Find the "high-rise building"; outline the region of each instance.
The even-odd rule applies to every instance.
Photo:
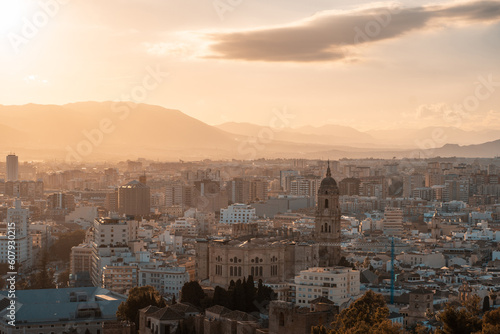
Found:
[[[315,197],[317,193],[321,180],[315,176],[309,176],[305,177],[301,176],[291,177],[289,184],[289,191],[290,195],[303,196],[311,196]]]
[[[291,177],[294,177],[299,175],[298,171],[294,170],[284,170],[280,171],[280,185],[282,189],[286,192],[288,192],[290,187]]]
[[[115,190],[111,192],[106,194],[105,203],[105,207],[108,211],[113,212],[118,212],[118,189],[115,188]]]
[[[415,189],[424,187],[425,181],[425,177],[421,174],[415,173],[411,175],[405,175],[403,179],[403,197],[408,198],[414,197],[413,196],[413,194]]]
[[[229,196],[232,203],[248,203],[250,200],[250,181],[239,178],[236,178],[228,182],[228,188],[227,186]]]
[[[383,233],[387,235],[394,236],[400,236],[404,233],[403,224],[403,214],[402,210],[398,208],[386,207],[384,214]]]
[[[165,195],[165,204],[167,207],[178,206],[182,206],[184,203],[184,185],[182,181],[178,180],[174,181],[170,181],[166,184]]]
[[[149,215],[150,211],[150,188],[146,185],[135,180],[121,186],[118,190],[118,212],[122,214],[134,216],[145,216]]]
[[[462,177],[454,176],[456,177],[451,177],[445,180],[444,184],[447,189],[448,198],[445,198],[446,201],[451,201],[456,200],[466,202],[468,202],[470,191],[470,179],[467,177]]]
[[[380,199],[385,199],[388,195],[388,189],[385,177],[381,176],[374,176],[370,177],[365,177],[361,178],[360,187],[360,191],[359,195],[369,197],[376,197]]]
[[[215,181],[207,179],[202,180],[194,182],[194,186],[191,190],[191,194],[189,194],[193,201],[191,206],[196,208],[201,211],[207,212],[211,212],[218,211],[222,208],[227,207],[228,203],[228,196],[226,190],[221,188],[220,181]]]
[[[268,197],[268,181],[264,179],[255,179],[250,181],[250,199],[251,201],[262,200],[266,200]]]
[[[339,189],[340,195],[355,196],[359,195],[360,189],[360,179],[358,178],[346,178],[339,182]]]
[[[17,181],[19,176],[18,173],[18,158],[15,154],[11,154],[6,157],[6,180],[9,181]]]
[[[94,231],[92,245],[92,262],[91,275],[92,283],[96,286],[102,286],[103,280],[103,268],[107,265],[111,263],[111,256],[120,253],[130,252],[128,245],[129,242],[138,239],[138,229],[139,223],[134,220],[111,218],[95,218],[93,226]]]
[[[444,183],[444,176],[443,172],[444,164],[443,166],[438,162],[429,162],[427,168],[425,176],[425,186],[427,187],[431,187],[435,185],[443,185]]]

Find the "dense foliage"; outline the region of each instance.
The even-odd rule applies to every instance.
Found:
[[[382,296],[369,290],[365,295],[353,303],[338,315],[335,320],[329,327],[320,326],[312,327],[311,334],[359,334],[363,333],[380,334],[401,334],[405,333],[424,334],[500,334],[500,308],[488,312],[489,308],[483,298],[483,305],[481,305],[481,300],[478,296],[470,298],[459,307],[452,306],[451,304],[446,305],[443,311],[437,313],[437,315],[429,314],[429,320],[434,320],[437,328],[435,331],[419,324],[407,330],[393,323],[388,319],[389,311]]]
[[[51,260],[58,260],[66,262],[69,262],[70,258],[71,248],[78,245],[84,241],[86,232],[83,230],[77,230],[65,233],[59,235],[57,240],[53,244],[50,249]]]
[[[227,290],[219,286],[215,287],[213,298],[211,300],[206,296],[198,282],[193,281],[185,284],[182,289],[181,296],[181,302],[188,302],[198,307],[205,308],[215,305],[220,305],[232,310],[237,310],[245,312],[251,312],[258,311],[275,296],[272,288],[265,286],[260,279],[256,288],[252,275],[242,280],[231,281]]]
[[[151,286],[145,286],[143,287],[136,287],[131,289],[128,296],[127,300],[119,305],[116,315],[121,320],[133,322],[136,324],[137,329],[139,325],[139,310],[148,306],[152,305],[157,307],[162,308],[166,306],[166,304],[159,292],[155,288]]]

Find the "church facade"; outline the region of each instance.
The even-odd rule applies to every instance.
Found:
[[[330,167],[328,166],[326,176],[322,181],[318,191],[315,226],[313,237],[302,240],[279,240],[272,238],[254,238],[243,241],[234,240],[228,241],[218,241],[198,240],[196,244],[196,280],[209,280],[212,285],[228,286],[232,280],[236,281],[252,275],[255,280],[261,279],[267,283],[278,283],[295,277],[300,271],[313,267],[329,267],[336,266],[340,259],[340,227],[341,215],[339,203],[339,190],[336,182],[331,175]]]

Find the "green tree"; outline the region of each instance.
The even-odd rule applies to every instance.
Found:
[[[377,334],[395,334],[404,333],[404,330],[398,325],[392,323],[388,318],[389,312],[384,299],[381,295],[373,293],[370,289],[360,298],[353,303],[339,314],[331,325],[332,329],[328,334],[360,334],[364,333]]]
[[[258,282],[257,295],[257,302],[261,303],[265,301],[270,301],[274,299],[274,293],[273,289],[267,286],[263,285],[263,282],[260,278]]]
[[[228,293],[225,289],[219,286],[216,286],[214,290],[213,303],[213,305],[218,305],[222,306],[227,307],[229,306]]]
[[[58,280],[59,287],[61,287],[63,288],[68,286],[70,271],[69,267],[68,269],[67,269],[59,274],[58,278],[57,282]]]
[[[377,294],[370,290],[368,290],[364,295],[353,303],[346,309],[341,312],[334,323],[334,327],[340,330],[339,333],[354,327],[359,323],[365,323],[370,327],[385,320],[390,315],[385,301],[381,295]]]
[[[466,306],[459,308],[454,307],[449,304],[445,307],[444,311],[440,313],[438,317],[442,325],[442,329],[435,332],[438,334],[469,334],[477,332],[481,330],[481,320],[478,315],[479,312],[476,312],[476,307],[473,303],[468,303]],[[479,298],[477,298],[477,304],[479,304]],[[477,309],[479,309],[478,305]]]
[[[238,279],[233,290],[233,297],[234,309],[237,310],[245,312],[246,310],[246,302],[245,289],[240,279]]]
[[[311,332],[311,334],[328,334],[328,330],[323,326],[322,325],[320,326],[312,327]]]
[[[348,267],[353,267],[353,264],[347,260],[345,256],[342,256],[338,264],[339,266]]]
[[[413,328],[412,333],[419,334],[432,334],[431,330],[421,324],[418,324]]]
[[[45,250],[41,256],[40,261],[38,265],[38,272],[30,276],[30,289],[47,289],[54,288],[55,286],[52,279],[53,275],[49,270],[47,266],[48,262],[48,254]]]
[[[189,282],[184,284],[181,291],[181,302],[187,302],[199,307],[202,307],[202,301],[205,297],[205,293],[200,285],[197,281],[191,281]]]
[[[246,312],[251,312],[256,310],[256,308],[253,303],[256,298],[256,289],[254,284],[254,280],[252,275],[250,275],[246,281],[246,284],[244,285],[246,304]]]
[[[497,308],[497,309],[487,312],[484,314],[483,319],[482,334],[496,334],[500,333],[500,308]]]
[[[59,235],[57,240],[53,244],[50,248],[51,259],[56,260],[60,260],[65,262],[69,262],[71,250],[72,247],[80,244],[84,241],[86,232],[85,230],[75,230],[70,232],[64,233]]]
[[[119,305],[118,309],[116,314],[119,319],[127,321],[134,322],[137,329],[139,325],[139,310],[148,306],[152,305],[161,308],[165,307],[166,303],[160,294],[154,287],[150,286],[146,286],[142,287],[135,287],[130,290],[127,300]]]

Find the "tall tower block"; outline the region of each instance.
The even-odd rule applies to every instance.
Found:
[[[18,158],[17,156],[13,154],[9,154],[6,158],[6,181],[17,181],[19,176],[18,169]]]

